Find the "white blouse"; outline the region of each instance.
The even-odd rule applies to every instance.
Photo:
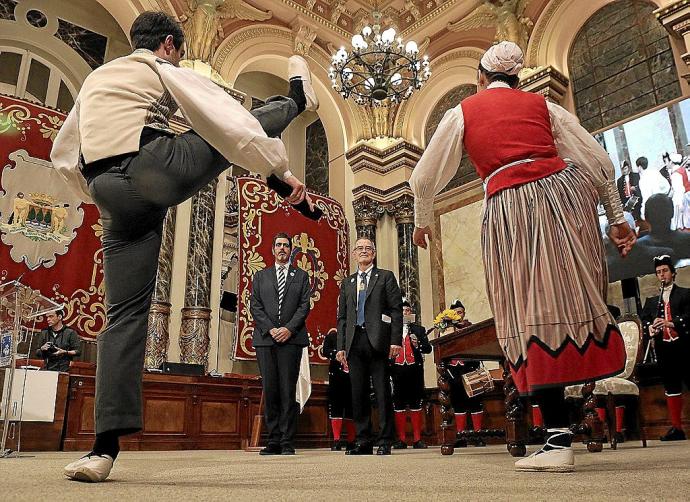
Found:
[[[415,226],[421,228],[432,225],[434,197],[447,185],[456,173],[461,161],[464,130],[464,120],[461,104],[446,112],[415,168],[409,181],[415,200]],[[620,200],[614,182],[614,167],[607,153],[588,131],[581,126],[577,118],[560,106],[547,100],[546,102],[550,117],[553,135],[559,156],[564,159],[569,159],[589,173],[606,211],[607,217],[611,225],[625,222]],[[510,87],[504,82],[494,82],[487,88]]]

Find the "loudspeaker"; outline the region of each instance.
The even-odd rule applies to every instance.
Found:
[[[180,375],[201,376],[205,375],[204,366],[199,364],[178,363],[170,362],[163,362],[159,368],[163,373]]]

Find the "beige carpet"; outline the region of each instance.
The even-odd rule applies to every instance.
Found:
[[[606,448],[600,454],[591,454],[578,445],[576,453],[577,472],[572,474],[517,473],[513,471],[513,461],[502,446],[464,449],[452,456],[442,457],[439,449],[395,451],[391,457],[349,457],[339,453],[322,450],[303,450],[293,457],[259,457],[257,453],[234,451],[123,452],[118,459],[109,481],[102,484],[86,484],[68,481],[62,477],[62,467],[79,455],[72,453],[26,453],[34,457],[0,459],[0,499],[8,501],[39,500],[89,502],[93,500],[156,501],[187,500],[238,500],[249,501],[270,500],[432,500],[655,500],[690,500],[690,442],[662,443],[653,440],[645,450],[638,442],[624,443],[616,452]]]

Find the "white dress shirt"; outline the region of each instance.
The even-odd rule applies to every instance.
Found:
[[[459,104],[446,112],[413,172],[409,182],[415,198],[415,226],[421,228],[432,225],[434,197],[447,185],[456,173],[462,159],[464,130],[464,118],[461,105]],[[607,216],[611,225],[625,222],[622,210],[609,210],[610,205],[618,199],[617,191],[612,181],[614,177],[614,167],[607,153],[588,131],[581,126],[577,118],[560,106],[547,100],[546,104],[549,112],[554,140],[559,156],[564,159],[569,159],[589,173],[607,211]],[[501,82],[493,82],[487,89],[503,87],[508,88],[508,84]],[[611,200],[615,193],[615,200]]]

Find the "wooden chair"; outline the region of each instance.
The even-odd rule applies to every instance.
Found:
[[[626,314],[618,319],[618,325],[624,340],[627,355],[625,368],[619,375],[600,380],[595,383],[593,393],[599,402],[604,402],[607,410],[606,433],[612,449],[617,449],[616,428],[615,424],[616,418],[615,410],[617,397],[628,396],[634,396],[636,403],[636,412],[640,436],[643,447],[647,446],[646,437],[642,421],[642,417],[639,400],[639,388],[637,384],[637,368],[644,356],[643,329],[639,317],[633,314]],[[582,385],[566,386],[565,393],[566,399],[576,399],[582,397]]]

